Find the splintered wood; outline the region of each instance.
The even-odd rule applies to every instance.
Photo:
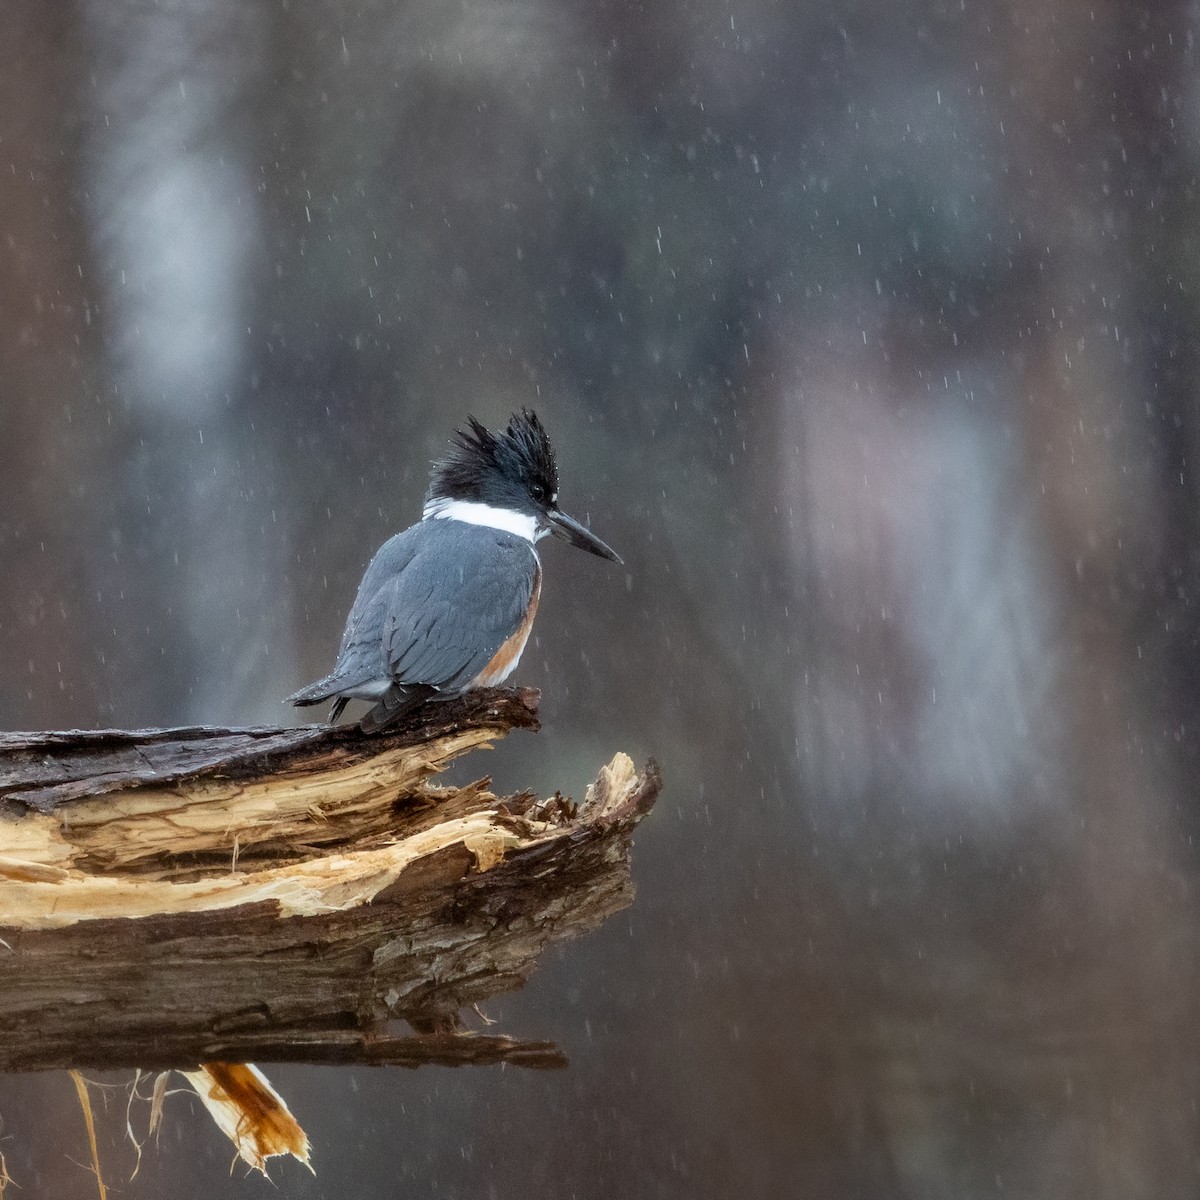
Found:
[[[259,1069],[250,1064],[208,1063],[194,1071],[182,1072],[197,1094],[216,1125],[232,1142],[241,1158],[248,1166],[265,1174],[268,1158],[290,1155],[311,1169],[309,1139],[291,1113],[283,1099]]]
[[[0,1034],[0,1070],[70,1067],[192,1068],[214,1061],[398,1062],[515,1062],[544,1066],[563,1061],[552,1045],[459,1030],[458,1010],[523,983],[547,943],[594,927],[630,902],[629,837],[658,795],[659,781],[653,764],[639,774],[625,755],[616,756],[577,807],[561,798],[495,797],[484,780],[459,788],[438,787],[433,778],[451,760],[519,728],[537,729],[536,692],[495,688],[416,711],[396,727],[366,736],[352,727],[242,730],[200,729],[0,735],[0,999],[6,1018]],[[388,1029],[392,1019],[407,1018],[414,1032],[401,1035]]]

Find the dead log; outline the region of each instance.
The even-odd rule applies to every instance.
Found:
[[[640,774],[622,754],[605,767],[578,806],[556,794],[543,802],[526,793],[498,799],[483,779],[459,789],[439,786],[434,777],[451,760],[517,729],[537,729],[537,692],[498,688],[419,709],[395,727],[365,736],[352,726],[0,734],[0,1070],[189,1067],[215,1060],[421,1064],[499,1062],[551,1067],[564,1061],[554,1046],[462,1029],[460,1010],[524,983],[547,944],[593,928],[632,900],[629,853],[631,833],[653,804],[661,784],[652,763]]]

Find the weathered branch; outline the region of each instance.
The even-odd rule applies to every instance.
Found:
[[[431,777],[457,756],[518,728],[537,728],[535,692],[497,689],[426,707],[395,728],[365,736],[352,727],[286,729],[193,729],[0,735],[0,1027],[0,1069],[190,1066],[210,1060],[397,1063],[510,1061],[545,1067],[563,1062],[554,1046],[458,1030],[458,1010],[523,983],[547,943],[591,929],[632,899],[628,854],[631,832],[653,804],[660,784],[653,764],[640,774],[618,754],[577,807],[557,795],[541,803],[526,793],[499,801],[482,780],[462,788],[438,787]],[[412,1037],[388,1031],[396,1017],[410,1021]]]

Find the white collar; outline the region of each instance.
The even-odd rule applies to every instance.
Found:
[[[423,519],[452,519],[472,524],[494,528],[517,535],[533,543],[550,531],[544,528],[538,529],[537,517],[510,509],[469,501],[435,498],[426,504],[423,511]]]

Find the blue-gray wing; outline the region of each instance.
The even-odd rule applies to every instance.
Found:
[[[384,649],[384,632],[388,614],[389,585],[412,561],[420,540],[420,526],[413,526],[389,539],[376,553],[363,576],[347,620],[335,665],[328,675],[288,697],[289,702],[300,705],[314,704],[330,697],[366,688],[366,696],[378,694],[380,682],[387,679],[387,665]]]
[[[334,669],[329,678],[340,680],[341,691],[387,677],[387,663],[384,646],[391,582],[400,577],[411,563],[418,549],[420,526],[413,526],[389,539],[376,553],[363,576],[346,624]]]
[[[449,691],[465,687],[484,669],[507,640],[521,627],[536,589],[540,567],[535,551],[526,539],[487,527],[448,520],[435,538],[422,538],[410,562],[385,585],[383,640],[388,678],[404,686],[422,684]]]

